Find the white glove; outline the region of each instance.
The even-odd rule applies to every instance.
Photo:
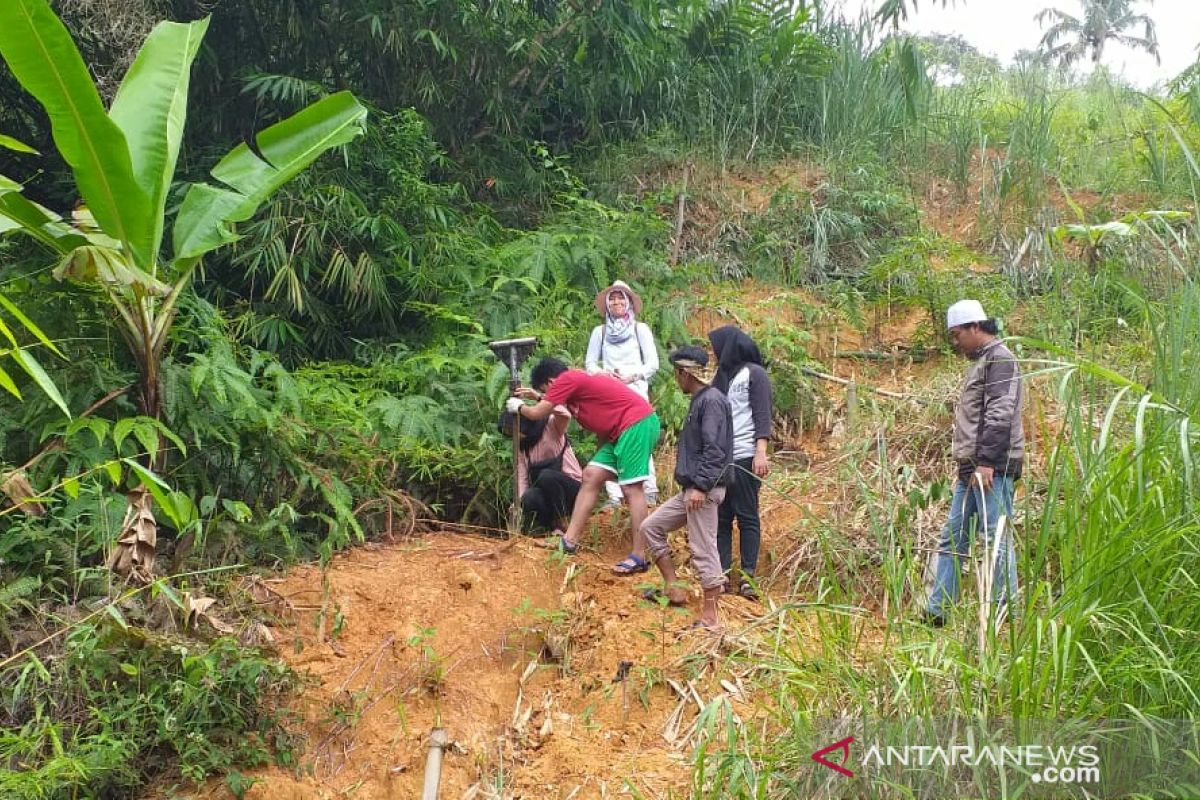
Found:
[[[519,410],[524,404],[523,399],[516,397],[511,397],[506,400],[505,407],[507,412],[514,414],[520,414]]]

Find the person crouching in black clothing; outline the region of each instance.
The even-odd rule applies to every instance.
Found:
[[[557,406],[549,417],[541,420],[522,420],[517,475],[519,494],[526,530],[562,535],[561,520],[571,514],[581,484],[582,470],[565,432],[572,414],[563,406]],[[507,412],[501,414],[500,431],[511,438],[513,416]]]

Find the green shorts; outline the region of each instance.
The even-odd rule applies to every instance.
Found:
[[[605,442],[595,454],[590,463],[601,467],[616,474],[618,483],[623,485],[643,482],[650,478],[650,459],[660,436],[660,422],[656,413],[652,413],[624,431],[615,442]]]

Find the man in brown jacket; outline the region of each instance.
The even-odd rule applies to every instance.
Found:
[[[992,602],[1013,612],[1017,592],[1016,563],[1011,524],[1014,486],[1022,471],[1024,451],[1022,416],[1023,388],[1016,358],[998,337],[996,321],[987,317],[979,301],[965,299],[948,308],[947,325],[954,348],[971,361],[956,408],[952,452],[958,468],[948,521],[942,530],[935,562],[934,584],[926,610],[926,620],[937,627],[945,623],[948,607],[956,601],[959,593],[960,560],[968,553],[974,533],[982,533],[989,557],[992,571]],[[1008,517],[999,548],[994,548],[994,533],[1002,515]]]

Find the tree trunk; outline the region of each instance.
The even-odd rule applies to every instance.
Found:
[[[139,384],[138,403],[139,413],[143,416],[159,419],[161,410],[159,364],[152,354],[140,354],[139,365],[141,374]]]
[[[137,401],[140,415],[161,421],[161,387],[159,354],[148,346],[138,353],[140,376]],[[160,472],[165,463],[164,443],[162,435],[158,435],[158,445],[156,454],[151,458],[147,457],[147,468],[155,472]]]

